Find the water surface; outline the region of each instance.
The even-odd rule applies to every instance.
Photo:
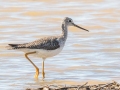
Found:
[[[58,0],[60,1],[55,0],[49,1],[51,0],[1,0],[0,3],[0,53],[0,58],[1,56],[0,63],[0,88],[3,90],[14,90],[18,89],[22,90],[29,87],[38,87],[45,84],[74,84],[78,82],[83,82],[91,80],[106,81],[110,81],[114,80],[120,82],[120,64],[119,66],[120,60],[120,19],[120,7],[119,9],[120,1],[118,0],[116,2],[113,0],[70,0],[72,1],[66,0]],[[61,34],[61,25],[62,21],[66,16],[72,18],[75,23],[89,30],[91,32],[87,32],[74,27],[69,27],[69,33],[67,41],[65,46],[62,52],[58,55],[52,58],[48,58],[45,62],[45,67],[46,77],[44,81],[41,80],[41,74],[39,77],[40,80],[37,83],[33,78],[35,71],[33,67],[24,56],[24,53],[22,52],[12,50],[10,51],[4,47],[9,43],[24,43],[36,40],[44,36],[51,35],[57,35]],[[42,59],[35,57],[30,56],[33,62],[41,69]]]

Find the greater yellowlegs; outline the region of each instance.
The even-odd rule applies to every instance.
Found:
[[[58,36],[55,36],[45,37],[32,42],[21,44],[9,44],[8,49],[12,49],[24,51],[25,52],[25,56],[31,63],[35,68],[36,69],[35,78],[38,78],[39,73],[39,69],[28,57],[28,55],[32,54],[37,56],[43,59],[42,66],[42,75],[43,79],[45,77],[44,66],[44,62],[46,58],[54,56],[60,53],[64,46],[67,38],[68,30],[68,26],[73,26],[77,27],[86,31],[88,31],[88,30],[81,27],[75,24],[74,23],[72,19],[68,17],[67,17],[63,20],[62,27],[62,34]]]

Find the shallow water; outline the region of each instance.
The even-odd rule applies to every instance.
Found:
[[[0,3],[0,53],[0,58],[1,56],[0,63],[0,89],[4,90],[8,89],[9,90],[22,90],[26,88],[33,87],[38,87],[45,84],[74,84],[78,82],[86,81],[91,80],[106,81],[110,81],[114,80],[120,82],[120,64],[119,66],[120,60],[120,7],[119,9],[120,1],[118,0],[116,2],[113,0],[69,0],[63,0],[65,1],[59,0],[60,1],[54,0],[51,1],[47,0],[1,0]],[[23,43],[32,41],[40,38],[47,35],[55,35],[61,33],[61,22],[65,16],[71,17],[75,23],[89,30],[91,32],[87,32],[78,29],[74,27],[69,27],[69,33],[67,41],[65,46],[62,52],[58,55],[52,58],[48,58],[45,62],[45,67],[46,77],[44,81],[41,80],[41,73],[39,77],[40,80],[36,82],[33,77],[35,72],[33,67],[26,59],[23,52],[16,51],[12,50],[8,50],[4,47],[11,43]],[[32,60],[41,70],[41,65],[42,61],[40,58],[29,56]]]

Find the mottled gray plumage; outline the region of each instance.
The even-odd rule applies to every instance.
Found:
[[[23,48],[32,49],[39,49],[50,50],[54,50],[60,47],[59,42],[57,39],[57,37],[52,37],[48,38],[43,38],[29,43],[21,44],[8,44],[13,47],[11,48],[14,49],[25,49]]]

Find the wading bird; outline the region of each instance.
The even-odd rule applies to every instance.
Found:
[[[81,27],[75,24],[71,18],[67,17],[63,20],[62,25],[62,34],[61,34],[58,36],[51,36],[42,38],[35,41],[22,44],[7,44],[9,45],[8,48],[9,49],[19,50],[25,52],[25,56],[35,68],[36,72],[35,74],[35,78],[38,78],[39,72],[39,68],[29,59],[28,55],[32,54],[33,55],[37,56],[43,59],[42,66],[42,77],[45,78],[44,66],[44,62],[46,58],[55,56],[56,55],[60,53],[64,46],[67,38],[68,32],[68,26],[74,26],[83,30],[88,31],[88,30]]]

